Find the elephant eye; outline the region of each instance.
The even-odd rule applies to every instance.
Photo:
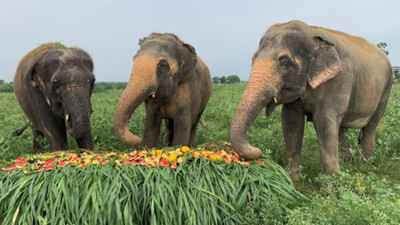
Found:
[[[293,65],[293,61],[288,57],[290,56],[284,55],[282,56],[280,56],[278,60],[279,60],[279,66],[282,67],[288,68],[289,67]]]
[[[59,80],[54,79],[53,81],[52,79],[52,85],[54,89],[58,89],[60,85],[60,84]]]
[[[92,86],[95,82],[95,78],[93,77],[92,77],[88,79],[88,84],[89,82]]]
[[[170,69],[170,67],[167,61],[166,60],[162,60],[158,63],[157,68],[159,74],[168,72]]]

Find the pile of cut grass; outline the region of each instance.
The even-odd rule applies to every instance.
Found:
[[[244,218],[246,207],[250,202],[255,203],[271,199],[279,199],[282,208],[288,208],[300,205],[305,201],[305,197],[294,189],[292,182],[280,166],[269,160],[264,160],[265,164],[254,162],[248,166],[244,165],[206,160],[192,157],[187,159],[175,169],[169,167],[125,166],[106,165],[104,166],[92,165],[82,169],[68,166],[50,171],[34,172],[26,174],[21,171],[0,171],[0,221],[4,224],[40,224],[39,220],[54,224],[202,224],[238,224],[245,223]]]

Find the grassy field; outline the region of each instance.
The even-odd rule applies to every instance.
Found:
[[[304,175],[301,181],[294,184],[296,189],[307,196],[310,200],[307,204],[290,207],[285,207],[271,195],[269,201],[255,201],[247,203],[240,223],[247,224],[400,224],[400,84],[394,84],[387,112],[377,129],[375,154],[368,160],[364,161],[340,162],[343,173],[339,175],[334,175],[327,181],[320,173],[320,164],[317,140],[312,123],[307,123],[303,143],[303,165]],[[200,146],[223,141],[229,141],[229,127],[236,108],[246,84],[234,84],[232,85],[214,85],[212,97],[203,115],[197,134],[197,139]],[[0,93],[0,167],[9,165],[12,160],[22,155],[33,153],[32,144],[31,130],[29,129],[19,137],[11,137],[11,133],[28,122],[17,103],[13,93]],[[108,90],[94,93],[92,97],[93,110],[92,127],[96,150],[120,152],[125,152],[133,150],[120,143],[114,134],[113,127],[113,118],[114,110],[122,90]],[[280,122],[280,107],[277,107],[270,118],[266,118],[264,112],[260,114],[249,130],[247,136],[250,143],[264,151],[264,159],[274,161],[283,166],[285,160],[284,145]],[[144,115],[144,108],[142,104],[133,115],[130,121],[130,128],[132,132],[141,136],[143,131]],[[362,150],[357,144],[358,130],[350,130],[345,134],[354,147],[350,150],[355,157],[360,156]],[[75,142],[71,138],[69,141],[71,149],[77,148]],[[44,152],[48,151],[46,140],[42,140]],[[0,212],[1,219],[4,212]],[[160,141],[159,148],[163,147]],[[0,202],[4,199],[0,196]],[[46,224],[45,220],[40,224]],[[0,190],[0,194],[5,193]]]

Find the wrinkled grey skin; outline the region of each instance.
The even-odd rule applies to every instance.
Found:
[[[340,32],[319,27],[309,26],[300,21],[292,21],[287,23],[274,25],[267,31],[260,41],[259,48],[253,57],[253,66],[249,81],[242,97],[231,125],[230,137],[233,146],[241,157],[251,160],[259,158],[262,154],[261,150],[250,145],[246,139],[246,132],[254,120],[265,106],[267,117],[277,105],[282,104],[282,125],[288,163],[287,168],[293,179],[299,179],[300,174],[301,152],[304,129],[305,117],[313,121],[318,138],[321,156],[322,172],[327,175],[340,171],[338,156],[338,139],[344,140],[343,132],[348,128],[361,128],[361,142],[364,156],[368,157],[373,154],[375,143],[375,130],[386,109],[393,78],[393,72],[389,61],[383,51],[364,39]]]
[[[93,149],[94,147],[90,123],[90,119],[92,111],[90,99],[95,79],[93,72],[93,63],[89,55],[81,49],[73,48],[65,48],[52,44],[48,44],[33,50],[23,57],[18,66],[13,82],[15,95],[21,107],[33,125],[34,134],[33,139],[33,146],[36,152],[41,148],[36,140],[37,136],[42,135],[47,139],[52,150],[63,150],[68,149],[67,136],[67,131],[76,141],[79,147],[83,149]]]
[[[127,86],[122,95],[115,110],[114,121],[114,127],[117,137],[124,143],[131,146],[137,146],[142,144],[146,148],[151,148],[156,147],[159,139],[161,123],[164,119],[166,128],[164,140],[165,144],[170,145],[177,145],[196,146],[196,129],[201,116],[211,95],[212,89],[211,77],[208,69],[204,62],[196,54],[195,49],[191,46],[183,42],[176,36],[172,34],[163,34],[155,33],[150,35],[142,45],[140,49],[135,56],[131,76]],[[146,108],[146,117],[144,126],[143,143],[141,138],[131,133],[128,128],[129,119],[136,109],[143,102],[145,102]]]

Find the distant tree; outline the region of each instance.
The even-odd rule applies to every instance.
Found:
[[[2,84],[0,84],[0,93],[9,92],[13,92],[13,88],[12,84],[4,83]]]
[[[216,84],[219,83],[220,83],[220,78],[216,76],[212,77],[212,82]]]
[[[377,44],[377,48],[378,47],[383,51],[384,51],[386,55],[389,55],[389,52],[386,50],[387,44],[386,42],[380,42]]]
[[[143,42],[148,38],[146,37],[142,37],[144,38],[140,38],[138,42],[138,45],[141,46]]]
[[[227,80],[225,76],[222,76],[220,79],[220,83],[223,84],[227,83]]]
[[[4,82],[5,81],[0,79],[0,84],[3,84]]]
[[[230,84],[236,83],[240,83],[240,78],[236,75],[231,75],[226,78],[226,82]]]

